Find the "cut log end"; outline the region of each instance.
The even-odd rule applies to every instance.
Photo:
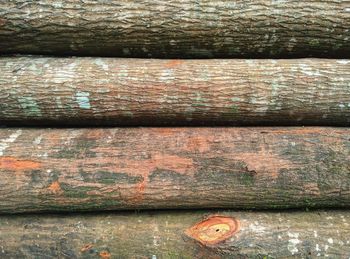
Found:
[[[239,231],[240,226],[238,220],[232,217],[221,216],[219,215],[208,217],[208,218],[196,224],[185,231],[185,234],[201,243],[203,245],[208,246],[217,244],[223,242],[227,239],[231,237]]]

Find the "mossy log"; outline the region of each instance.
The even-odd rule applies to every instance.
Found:
[[[130,1],[84,1],[68,0],[54,1],[9,0],[0,2],[0,53],[73,55],[135,57],[179,58],[246,57],[334,57],[350,57],[350,6],[347,0],[329,1],[292,1],[264,0],[248,1],[188,0],[156,1],[152,0]]]
[[[308,59],[286,60],[170,60],[91,58],[56,58],[10,57],[0,59],[0,120],[2,125],[68,125],[72,126],[95,125],[128,125],[137,126],[154,125],[268,125],[319,125],[350,126],[350,60]]]
[[[48,211],[69,211],[184,208],[283,208],[350,207],[350,129],[340,128],[122,128],[86,129],[10,129],[2,128],[0,132],[0,213]]]
[[[350,258],[350,211],[306,212],[247,212],[225,211],[194,211],[167,212],[125,213],[58,215],[16,215],[0,217],[0,257],[5,258],[150,258],[156,259],[183,258],[325,258]]]

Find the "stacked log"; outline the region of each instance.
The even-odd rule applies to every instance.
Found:
[[[235,57],[284,58],[317,57],[350,58],[350,6],[347,0],[331,1],[294,1],[290,0],[284,1],[259,0],[251,1],[186,0],[160,1],[148,0],[136,1],[86,1],[64,0],[57,1],[47,0],[39,1],[12,0],[0,2],[0,52],[5,53],[71,55],[168,58],[230,58]]]
[[[7,213],[50,211],[76,211],[178,208],[238,208],[249,209],[303,208],[350,207],[350,130],[346,128],[312,128],[129,128],[81,129],[0,129],[0,163],[1,181],[0,212]]]
[[[116,213],[102,214],[46,215],[0,216],[0,226],[1,230],[0,241],[0,256],[6,258],[265,258],[347,258],[350,253],[350,215],[349,211],[280,212],[246,212],[224,211],[176,211],[178,212]]]
[[[97,125],[113,126],[206,125],[275,125],[321,125],[346,126],[350,125],[350,60],[309,59],[285,60],[217,60],[163,60],[139,59],[77,58],[58,58],[10,57],[0,59],[0,122],[4,125],[53,125],[86,126]]]
[[[348,0],[322,1],[263,0],[249,1],[175,0],[169,1],[9,0],[0,3],[0,258],[15,258],[302,258],[326,257],[335,258],[349,258],[350,251],[350,128],[350,77],[350,8]],[[161,126],[156,129],[138,126]]]

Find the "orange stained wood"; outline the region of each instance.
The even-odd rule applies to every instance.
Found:
[[[154,128],[153,133],[156,133],[156,135],[161,135],[168,136],[176,134],[181,133],[181,129],[177,128],[171,128],[166,127],[162,128]]]
[[[211,141],[213,138],[209,136],[196,136],[188,139],[186,147],[186,149],[192,152],[196,152],[197,151],[201,153],[205,152],[210,150],[210,146],[209,141]]]
[[[41,167],[41,163],[33,161],[27,160],[23,160],[13,157],[0,157],[0,169],[4,170],[15,171],[22,171],[39,169]]]
[[[305,183],[303,186],[303,192],[306,193],[317,196],[320,196],[321,194],[321,192],[319,188],[318,183]]]
[[[49,191],[53,193],[57,194],[61,192],[62,192],[62,190],[58,181],[54,181],[48,188]]]
[[[140,165],[140,162],[136,162],[136,167],[134,163],[128,165],[128,168],[133,168],[140,171],[143,178],[142,182],[136,185],[136,195],[134,198],[134,202],[139,202],[143,200],[144,192],[148,182],[149,174],[154,170],[158,168],[166,169],[174,171],[180,174],[190,174],[194,171],[194,167],[192,159],[171,155],[155,154],[152,159],[144,161]],[[143,167],[143,170],[138,169]]]
[[[192,176],[196,168],[193,160],[194,159],[180,156],[158,153],[152,153],[151,158],[143,160],[123,159],[124,158],[118,159],[115,157],[98,157],[86,159],[76,159],[68,164],[62,164],[60,159],[51,159],[48,163],[52,166],[59,164],[61,165],[62,173],[64,176],[67,172],[72,173],[77,173],[82,166],[84,166],[86,173],[93,173],[97,164],[99,165],[99,169],[117,173],[122,172],[132,176],[142,176],[144,180],[134,185],[134,192],[129,192],[128,195],[133,194],[133,198],[130,199],[130,202],[135,203],[141,202],[143,200],[145,189],[146,191],[150,173],[157,169],[163,169],[172,171],[184,175]],[[76,187],[83,186],[99,187],[101,189],[87,192],[90,196],[92,194],[96,195],[101,194],[103,184],[82,182],[74,179],[70,179],[68,184]],[[59,193],[62,191],[59,182],[54,182],[46,188],[51,193]],[[108,151],[103,149],[99,149],[97,152],[111,152],[110,148]],[[116,184],[114,188],[118,188],[118,184]],[[63,178],[61,182],[66,180]],[[109,192],[105,188],[104,191]]]
[[[186,235],[196,240],[204,245],[214,245],[224,241],[232,236],[239,231],[240,227],[238,220],[232,217],[220,216],[221,215],[216,215],[208,218],[196,224],[185,231]]]
[[[107,251],[101,251],[99,254],[100,258],[104,259],[108,259],[111,258],[111,254]]]
[[[280,169],[291,169],[297,166],[290,161],[283,159],[276,154],[270,153],[263,149],[256,153],[239,153],[232,156],[232,159],[244,162],[247,166],[249,171],[255,171],[257,174],[269,176],[269,178],[274,179],[278,178]]]
[[[87,244],[83,246],[80,251],[83,252],[85,252],[91,249],[93,246],[92,244]]]
[[[173,68],[178,66],[184,63],[184,61],[176,59],[174,60],[172,60],[166,63],[165,66],[165,67],[169,68]]]

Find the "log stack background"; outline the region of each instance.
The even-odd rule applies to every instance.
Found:
[[[0,257],[15,258],[254,258],[316,257],[348,258],[350,254],[350,143],[350,1],[240,1],[144,1],[8,0],[0,3]]]

